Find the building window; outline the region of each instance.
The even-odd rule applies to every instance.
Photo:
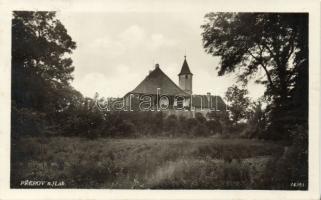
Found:
[[[174,103],[174,107],[176,107],[176,109],[183,109],[184,105],[183,100],[184,102],[184,98],[182,97],[176,96],[178,97],[175,97]]]

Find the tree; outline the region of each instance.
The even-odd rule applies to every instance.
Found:
[[[206,52],[215,56],[221,56],[221,64],[217,67],[219,76],[229,73],[234,72],[238,69],[238,79],[246,83],[251,79],[256,78],[256,82],[266,85],[265,96],[269,97],[271,102],[269,106],[272,123],[275,127],[279,127],[278,131],[285,134],[289,132],[288,129],[279,124],[290,124],[291,120],[287,118],[289,111],[295,110],[294,105],[299,104],[302,109],[296,113],[302,113],[307,106],[308,98],[308,20],[308,14],[304,13],[298,13],[294,14],[288,13],[209,13],[205,15],[207,21],[202,27],[203,46]],[[297,87],[304,88],[302,99],[300,100],[294,97],[298,92]]]
[[[18,108],[24,107],[28,108],[32,108],[39,111],[56,111],[57,98],[55,98],[56,92],[70,86],[69,83],[72,79],[72,73],[74,70],[70,56],[69,56],[76,47],[76,44],[68,34],[67,31],[60,21],[55,16],[55,12],[40,12],[18,11],[13,13],[12,28],[12,99]]]
[[[52,127],[62,126],[64,117],[78,106],[77,104],[82,102],[82,95],[71,87],[70,83],[74,69],[70,55],[76,47],[76,45],[61,22],[56,18],[56,12],[39,12],[17,11],[13,13],[12,28],[12,109],[14,113],[12,116],[12,127],[19,126],[19,121],[25,121],[20,125],[36,123],[40,124],[37,131],[31,131],[29,132],[45,133]],[[19,129],[23,134],[28,134],[23,129]],[[29,111],[31,114],[24,113]]]
[[[249,97],[245,96],[249,93],[248,92],[246,89],[241,89],[236,86],[236,85],[232,85],[234,86],[229,87],[225,94],[225,98],[227,102],[229,105],[229,110],[231,114],[231,118],[234,125],[238,123],[241,119],[246,119],[246,118],[248,114],[248,108],[250,104],[250,100]]]
[[[250,106],[249,113],[249,118],[246,129],[245,130],[242,135],[250,138],[254,138],[254,137],[258,138],[262,138],[266,137],[267,118],[265,110],[263,107],[264,99],[262,98],[254,102],[252,102]]]

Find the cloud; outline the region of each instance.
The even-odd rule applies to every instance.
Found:
[[[159,47],[166,46],[173,46],[177,44],[174,40],[164,37],[164,35],[158,33],[156,34],[151,35],[151,48],[154,49],[161,48]]]
[[[126,45],[130,47],[136,47],[136,46],[141,44],[146,37],[146,34],[144,30],[140,27],[136,25],[133,25],[131,26],[122,32],[119,36],[119,41],[124,45]]]
[[[119,65],[118,65],[116,69],[117,73],[122,74],[129,73],[130,68],[126,65],[121,64]]]
[[[173,62],[172,63],[166,64],[162,66],[161,67],[161,68],[168,77],[177,84],[178,84],[178,75],[179,71],[181,68],[181,64],[180,64]]]
[[[144,29],[137,25],[132,25],[117,35],[113,37],[107,35],[103,37],[95,39],[90,45],[90,48],[99,49],[103,52],[106,52],[106,56],[115,57],[120,56],[125,54],[127,50],[137,50],[137,48],[141,49],[150,50],[156,50],[162,47],[170,47],[175,45],[178,43],[174,40],[166,37],[164,35],[159,33],[147,34]]]
[[[84,77],[79,77],[72,82],[72,85],[79,90],[83,94],[88,97],[93,97],[96,92],[98,92],[100,96],[107,97],[122,97],[128,92],[133,89],[138,83],[137,81],[142,79],[141,75],[131,72],[129,74],[130,67],[126,65],[121,64],[114,67],[115,71],[112,77],[107,76],[103,73],[95,72],[89,73],[83,76]]]
[[[93,49],[97,49],[101,52],[103,52],[107,55],[111,57],[116,57],[124,54],[126,50],[126,47],[121,41],[115,40],[108,36],[103,36],[105,37],[95,39],[89,46],[89,47]]]
[[[74,87],[81,91],[83,95],[89,97],[93,97],[96,91],[97,92],[100,94],[106,93],[110,90],[106,83],[108,83],[108,79],[104,74],[100,73],[93,72],[93,73],[86,74],[85,76],[81,78],[75,79],[73,83],[72,83]]]

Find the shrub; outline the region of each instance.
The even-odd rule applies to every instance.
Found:
[[[222,127],[221,123],[217,120],[210,120],[206,122],[206,125],[209,130],[211,134],[222,134]]]
[[[16,138],[27,135],[35,136],[39,136],[46,133],[48,125],[47,121],[45,119],[45,114],[40,112],[35,111],[30,109],[18,109],[13,106],[12,109],[12,134],[13,138]]]
[[[229,133],[236,135],[241,135],[242,132],[246,129],[247,125],[247,123],[236,123],[238,124],[234,124],[229,127]]]
[[[122,137],[129,137],[134,136],[132,135],[136,132],[136,128],[134,124],[130,121],[126,120],[122,120],[120,124],[118,125],[117,130],[118,128],[117,132],[121,134]]]
[[[250,117],[247,123],[247,125],[241,134],[242,137],[247,138],[263,138],[266,131],[268,122],[267,121],[267,115],[265,111],[262,107],[262,104],[259,100],[257,103],[253,103],[252,108],[250,113]]]
[[[184,135],[188,135],[189,130],[188,127],[188,119],[184,116],[179,116],[178,121],[179,134],[182,136]]]
[[[191,129],[191,132],[193,136],[199,136],[203,137],[208,136],[210,135],[210,131],[205,124],[206,123],[199,123]]]
[[[187,129],[190,130],[194,127],[198,125],[198,121],[194,118],[189,118],[188,120],[187,118],[186,125]]]
[[[200,123],[205,123],[206,122],[206,118],[204,117],[202,113],[195,113],[195,119]]]
[[[267,170],[267,174],[268,178],[266,178],[268,182],[272,182],[276,190],[277,189],[289,188],[297,191],[297,189],[304,190],[308,188],[308,132],[306,127],[301,126],[297,126],[291,132],[293,139],[292,145],[285,147],[284,150],[283,155],[277,159],[272,161],[269,165],[270,165],[270,170]],[[303,187],[291,187],[291,183],[303,183]]]
[[[101,136],[100,133],[100,131],[96,129],[92,129],[94,130],[87,130],[87,133],[85,135],[87,138],[92,139],[96,139]]]
[[[179,128],[177,116],[175,115],[172,115],[168,116],[165,120],[165,124],[164,129],[169,135],[173,135],[177,134],[178,128]]]

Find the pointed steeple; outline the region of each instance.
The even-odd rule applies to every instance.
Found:
[[[190,70],[186,59],[186,55],[184,56],[184,60],[180,73],[177,75],[183,75],[192,74]]]
[[[178,74],[179,80],[179,85],[181,89],[190,94],[192,94],[192,79],[193,75],[190,70],[186,59],[186,55],[184,56],[184,60],[180,73]]]

